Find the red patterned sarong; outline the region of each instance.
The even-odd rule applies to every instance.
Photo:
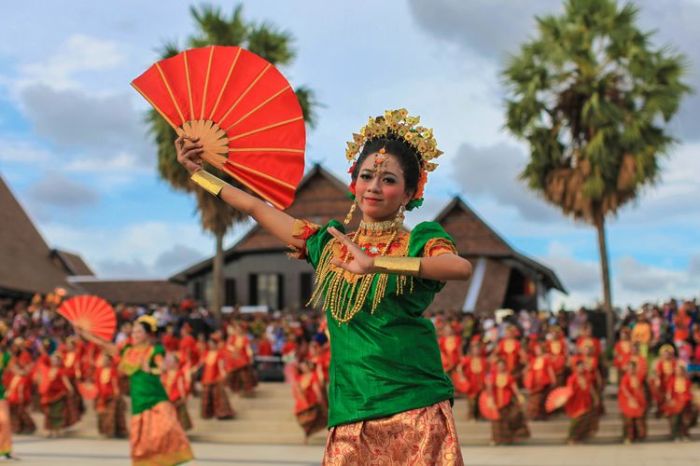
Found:
[[[132,466],[170,466],[180,464],[193,459],[192,453],[189,442],[177,418],[175,409],[169,401],[159,403],[152,408],[131,417],[130,441],[132,462]]]
[[[323,462],[323,466],[344,466],[365,464],[380,465],[464,465],[457,435],[450,401],[446,400],[430,406],[406,411],[389,417],[358,422],[332,427],[328,436]]]
[[[0,455],[7,455],[11,453],[12,447],[12,431],[10,417],[9,403],[4,399],[0,401]]]

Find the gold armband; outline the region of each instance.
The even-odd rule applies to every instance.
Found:
[[[378,273],[386,273],[418,276],[420,271],[421,259],[420,257],[395,257],[379,256],[374,258],[374,266],[377,270]]]
[[[209,173],[204,170],[199,170],[193,174],[190,179],[198,185],[210,193],[215,196],[219,196],[220,192],[227,183],[215,176]]]

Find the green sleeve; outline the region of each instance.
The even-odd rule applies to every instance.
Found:
[[[431,222],[422,222],[415,226],[410,234],[408,252],[408,257],[423,257],[424,253],[424,248],[430,239],[443,239],[447,240],[454,245],[454,241],[451,236],[447,233],[439,223],[430,221]],[[438,292],[444,287],[445,282],[427,279],[417,278],[416,283],[434,292]]]
[[[158,355],[165,357],[166,353],[164,348],[161,344],[157,343],[159,344],[154,344],[154,349],[152,354],[151,357],[150,363],[153,368],[155,365],[155,357]]]
[[[345,234],[345,229],[342,223],[336,220],[330,220],[327,224],[323,226],[311,236],[306,239],[306,260],[316,269],[323,250],[326,245],[333,237],[328,231],[328,228],[333,227]]]

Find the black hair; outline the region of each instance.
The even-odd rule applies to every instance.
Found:
[[[140,321],[137,323],[139,323],[146,333],[147,335],[152,336],[156,333],[148,323],[144,321]]]
[[[351,176],[353,181],[357,180],[360,168],[367,157],[383,148],[385,149],[388,154],[395,156],[403,171],[405,186],[405,191],[415,193],[417,189],[420,173],[419,155],[416,150],[402,139],[390,135],[388,136],[372,139],[365,143],[355,165]]]

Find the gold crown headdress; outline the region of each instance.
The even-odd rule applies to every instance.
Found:
[[[351,174],[354,169],[357,157],[365,144],[374,139],[384,137],[393,137],[403,140],[416,151],[419,159],[420,175],[416,192],[406,207],[406,211],[421,206],[423,200],[424,188],[427,181],[427,173],[433,171],[439,165],[432,161],[444,153],[437,148],[437,143],[432,129],[419,126],[420,116],[409,116],[407,109],[386,110],[383,116],[370,117],[367,124],[357,133],[353,133],[353,141],[347,142],[346,156],[348,160],[354,162],[350,170]],[[350,187],[352,198],[355,194],[353,182]]]
[[[148,325],[151,330],[152,333],[155,333],[157,330],[157,319],[154,317],[150,315],[143,315],[137,319],[138,324],[139,323],[143,323],[147,325]]]

